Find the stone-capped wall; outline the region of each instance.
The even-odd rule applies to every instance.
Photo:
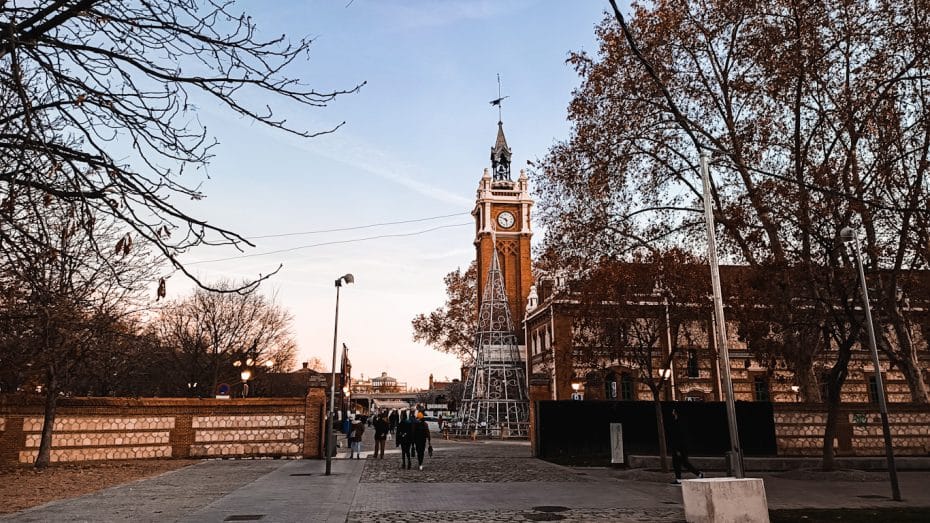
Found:
[[[779,404],[775,403],[774,409],[776,437],[779,454],[787,456],[818,456],[822,454],[824,432],[827,416],[825,408],[819,405]],[[837,455],[854,456],[884,456],[884,443],[880,416],[875,405],[859,403],[842,405],[838,420],[835,445]],[[895,455],[930,455],[930,406],[891,404],[889,408],[889,422]]]
[[[176,398],[155,399],[103,398],[80,398],[62,399],[59,403],[52,440],[51,460],[55,462],[121,459],[211,457],[245,457],[264,456],[321,457],[323,412],[325,391],[313,387],[306,398],[258,398],[225,400]],[[0,464],[12,462],[31,463],[36,459],[44,422],[42,406],[32,398],[0,397]]]

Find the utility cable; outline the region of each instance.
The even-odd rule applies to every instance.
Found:
[[[457,224],[443,225],[424,230],[407,233],[402,233],[388,234],[345,240],[338,240],[311,244],[261,253],[247,254],[218,259],[198,261],[185,264],[188,265],[193,265],[243,259],[248,258],[290,252],[310,248],[332,245],[352,243],[371,240],[389,238],[407,237],[419,235],[438,230],[455,227],[460,227],[474,224],[467,222]]]
[[[307,231],[264,235],[247,237],[248,240],[272,238],[305,235],[317,234],[355,230],[384,226],[422,222],[470,214],[469,212],[461,212],[450,214],[416,219],[388,222],[382,222],[364,225],[350,227]]]

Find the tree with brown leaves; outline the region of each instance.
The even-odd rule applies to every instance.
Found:
[[[864,231],[865,260],[871,272],[885,274],[874,305],[894,328],[886,352],[908,379],[913,401],[927,402],[926,385],[914,366],[917,350],[908,340],[902,296],[913,296],[910,276],[929,263],[930,212],[927,208],[930,135],[927,74],[930,67],[930,20],[925,5],[902,2],[829,4],[804,2],[665,2],[635,5],[629,23],[612,0],[613,11],[596,30],[601,43],[597,56],[577,52],[569,58],[583,79],[568,109],[573,131],[568,141],[556,145],[538,170],[543,223],[553,247],[583,256],[624,257],[640,249],[680,247],[699,254],[704,248],[699,151],[713,151],[711,196],[723,259],[798,280],[790,296],[774,293],[773,298],[802,301],[815,315],[833,366],[827,374],[828,423],[824,438],[824,467],[832,469],[833,443],[840,396],[852,349],[864,339],[863,316],[857,300],[853,260],[838,236],[841,228],[852,223]]]
[[[477,330],[478,312],[477,279],[477,264],[473,261],[464,273],[459,269],[449,273],[444,279],[447,297],[445,305],[428,314],[420,314],[412,320],[414,341],[423,342],[435,349],[458,357],[464,365],[470,364],[475,356],[475,334]]]

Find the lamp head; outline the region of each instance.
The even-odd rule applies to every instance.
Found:
[[[845,243],[850,243],[856,239],[856,230],[848,226],[842,228],[840,232],[840,236],[841,240]]]
[[[251,377],[251,371],[247,369],[243,370],[240,374],[240,376],[243,382],[244,382],[248,381]]]
[[[354,276],[350,273],[348,273],[343,276],[342,276],[335,281],[335,285],[336,287],[340,287],[342,286],[342,282],[344,281],[348,284],[354,283]]]

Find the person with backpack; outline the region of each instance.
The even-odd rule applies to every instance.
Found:
[[[380,459],[384,459],[385,445],[389,430],[389,424],[384,413],[380,413],[376,418],[373,424],[375,432],[374,434],[375,444],[374,458],[379,458],[379,451],[380,453]]]
[[[350,453],[349,457],[351,460],[353,453],[356,459],[360,459],[362,448],[362,439],[365,429],[365,421],[357,419],[354,424],[352,431],[351,440],[352,450]]]
[[[431,455],[432,451],[429,427],[424,419],[424,415],[422,411],[416,412],[416,421],[413,425],[413,441],[415,448],[418,461],[419,470],[423,471],[423,459],[428,443]]]
[[[389,431],[391,435],[395,434],[396,429],[399,422],[399,415],[396,409],[391,411],[389,418]]]
[[[396,435],[397,445],[401,446],[402,460],[402,469],[410,469],[412,465],[412,457],[410,451],[413,440],[413,429],[412,424],[407,412],[403,410],[396,431]]]

